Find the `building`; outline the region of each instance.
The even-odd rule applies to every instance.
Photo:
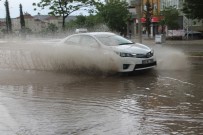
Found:
[[[155,15],[159,15],[160,11],[160,7],[161,5],[160,4],[160,0],[149,0],[150,3],[153,9],[153,13],[152,13],[155,17]],[[147,1],[148,0],[143,0],[143,10],[146,10],[146,6],[145,5]]]
[[[179,10],[179,19],[177,20],[179,24],[179,30],[186,31],[184,32],[193,31],[198,31],[203,32],[203,20],[191,19],[186,17],[185,14],[180,10],[184,7],[183,6],[185,0],[162,0],[160,1],[161,9],[162,10],[166,7],[172,6]]]
[[[47,27],[48,25],[49,24],[54,24],[56,27],[61,28],[62,24],[62,17],[53,16],[45,15],[36,15],[32,17],[36,18],[34,19],[38,19],[44,22],[44,24],[45,22]]]
[[[147,0],[143,0],[143,4],[142,9],[144,11],[148,10],[145,8],[147,8],[146,5],[147,1],[149,1],[149,2],[151,6],[152,10],[151,15],[152,13],[151,19],[150,32],[150,36],[153,37],[158,33],[159,22],[161,18],[160,14],[161,8],[160,10],[161,5],[160,4],[160,0]],[[142,17],[144,18],[141,18],[141,19],[143,26],[143,33],[147,33],[145,31],[145,24],[146,22],[145,15],[143,12]]]
[[[161,5],[160,4],[160,0],[149,0],[150,4],[152,8],[152,13],[151,11],[152,16],[151,21],[151,27],[150,29],[151,33],[150,33],[152,37],[156,35],[155,34],[158,32],[158,24],[160,20],[160,12],[161,8],[160,10]],[[127,0],[127,1],[129,4],[129,10],[132,15],[132,16],[134,20],[134,22],[132,22],[132,21],[128,23],[128,30],[133,32],[131,33],[134,35],[138,34],[138,22],[136,8],[136,0]],[[144,11],[146,11],[146,4],[147,0],[142,0],[142,7],[141,5],[142,11],[143,11],[141,16],[142,16],[141,20],[142,26],[142,30],[145,35],[146,31],[146,20],[145,16]]]
[[[28,13],[25,13],[24,15],[25,25],[26,29],[31,32],[34,33],[38,33],[44,30],[48,27],[48,25],[52,23],[53,24],[57,26],[55,27],[61,28],[62,24],[62,20],[61,17],[57,17],[46,15],[40,15],[32,16]],[[21,31],[20,18],[21,17],[16,17],[18,18],[13,18],[12,20],[12,24],[13,32],[18,33]]]
[[[173,6],[179,10],[181,10],[183,6],[184,0],[160,0],[160,4],[161,8],[159,9],[163,10],[165,6],[166,7]]]
[[[154,38],[155,34],[159,33],[159,23],[162,17],[160,14],[161,11],[164,10],[165,7],[167,7],[171,6],[177,8],[179,11],[179,17],[177,21],[179,25],[179,29],[176,30],[185,31],[203,31],[203,21],[201,20],[193,20],[189,18],[186,18],[182,11],[180,10],[183,8],[184,0],[149,0],[150,3],[153,9],[151,21],[151,32],[150,34],[152,38],[153,36]],[[138,22],[136,10],[136,6],[135,6],[139,0],[126,0],[129,4],[129,10],[131,13],[134,20],[134,22],[130,22],[128,25],[128,31],[130,30],[134,31],[132,33],[136,35],[137,33],[138,35]],[[142,30],[144,34],[145,32],[145,26],[146,20],[145,15],[146,14],[142,13],[141,24],[142,22]],[[141,0],[143,5],[142,6],[142,11],[146,10],[146,5],[147,0]]]
[[[1,32],[2,30],[6,30],[6,23],[5,19],[0,19],[0,28]]]
[[[3,33],[6,32],[6,23],[5,19],[0,19],[0,38],[2,38],[4,36]]]
[[[46,30],[46,29],[49,25],[50,24],[54,24],[59,30],[62,29],[62,17],[51,16],[47,15],[37,15],[33,16],[28,13],[25,13],[24,16],[25,23],[25,27],[27,32],[36,33],[42,32],[42,31]],[[21,16],[14,18],[11,19],[12,25],[12,29],[13,33],[18,34],[16,35],[20,34],[21,30],[20,17]],[[5,19],[1,18],[0,19],[0,33],[2,33],[3,34],[6,29],[6,23]],[[76,16],[69,16],[66,18],[66,22],[77,19],[76,18]]]
[[[39,32],[46,28],[46,23],[39,19],[35,18],[28,13],[25,13],[24,16],[25,24],[25,28],[29,31],[35,33]],[[20,17],[16,17],[18,18],[13,18],[12,21],[13,30],[15,33],[19,33],[21,30]]]

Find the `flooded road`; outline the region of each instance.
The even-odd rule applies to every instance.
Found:
[[[39,62],[34,56],[30,57],[23,57],[26,55],[25,50],[18,55],[11,55],[11,48],[1,47],[0,72],[0,129],[0,134],[5,135],[143,135],[147,134],[154,135],[160,134],[189,135],[199,135],[203,134],[203,73],[203,64],[196,63],[190,61],[190,66],[185,66],[184,63],[182,68],[163,68],[167,65],[144,72],[138,72],[133,75],[104,74],[96,73],[92,74],[86,73],[76,73],[72,74],[69,72],[54,70],[53,66],[46,66],[51,64],[50,63],[40,68],[36,69],[36,65],[40,65],[48,59]],[[32,62],[28,61],[32,58]],[[33,65],[33,58],[35,63]]]

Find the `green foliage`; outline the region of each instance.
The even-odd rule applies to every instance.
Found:
[[[48,26],[46,30],[48,32],[54,33],[57,32],[58,28],[55,24],[51,23],[49,24],[48,25]]]
[[[12,31],[12,25],[10,16],[9,5],[8,0],[6,0],[4,6],[5,4],[6,12],[6,29],[7,33],[11,33]]]
[[[100,17],[102,16],[96,15],[91,15],[87,17],[86,24],[87,27],[90,27],[103,23],[103,18]]]
[[[25,30],[25,33],[30,34],[32,33],[32,30],[29,28],[25,28],[24,32]]]
[[[69,22],[66,24],[67,28],[73,28],[71,29],[80,28],[93,28],[93,27],[102,23],[103,23],[103,22],[102,18],[98,15],[93,15],[87,16],[79,15],[81,16],[77,16],[76,19],[77,20],[73,20]]]
[[[45,35],[52,35],[56,34],[57,30],[58,32],[58,27],[54,24],[53,23],[49,23],[47,27],[47,28],[40,30],[42,31],[38,32],[44,36]]]
[[[63,21],[62,23],[62,27],[65,28],[65,21],[66,17],[67,17],[72,13],[82,8],[82,7],[86,7],[90,6],[94,4],[94,0],[42,0],[38,3],[33,3],[33,6],[43,9],[46,7],[49,7],[50,12],[49,13],[50,15],[57,16],[62,16]],[[36,8],[33,9],[36,10]]]
[[[127,24],[126,24],[128,19],[130,18],[130,14],[128,10],[128,5],[125,1],[115,0],[111,0],[105,4],[101,4],[101,3],[97,5],[98,15],[102,17],[105,23],[111,30],[119,32],[123,34],[126,33],[127,29]]]
[[[163,11],[161,11],[161,16],[162,14],[163,18],[160,22],[160,25],[165,26],[163,25],[167,25],[169,29],[176,29],[180,26],[179,25],[177,21],[179,16],[179,12],[178,11],[175,7],[171,6],[169,7],[165,7]]]
[[[86,17],[81,15],[82,16],[77,16],[76,20],[75,21],[76,25],[80,27],[85,27],[86,23]]]
[[[185,0],[185,2],[183,6],[183,11],[187,16],[188,18],[197,19],[203,19],[203,0]]]
[[[25,26],[25,22],[22,8],[22,7],[21,3],[19,7],[20,9],[20,22],[22,31],[24,31]]]

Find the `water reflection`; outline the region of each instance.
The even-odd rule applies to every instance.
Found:
[[[131,76],[123,76],[117,75],[109,76],[98,74],[71,74],[64,72],[56,72],[62,68],[71,66],[75,67],[72,57],[76,58],[86,68],[96,64],[103,71],[107,69],[116,70],[112,65],[112,60],[116,63],[116,59],[112,56],[113,59],[101,58],[95,58],[80,49],[75,50],[64,48],[58,49],[40,44],[36,45],[32,41],[30,45],[20,44],[5,44],[1,49],[0,67],[3,68],[0,72],[1,73],[0,84],[0,109],[1,113],[0,126],[0,134],[18,134],[22,135],[27,134],[53,135],[57,134],[105,134],[115,135],[134,134],[197,134],[202,133],[202,101],[202,65],[196,66],[190,69],[182,68],[187,62],[184,55],[181,52],[167,49],[167,56],[165,50],[161,49],[160,53],[162,60],[161,66],[156,69],[149,72],[139,72]],[[84,60],[77,54],[82,54],[86,56]],[[178,58],[174,69],[174,57]],[[171,52],[176,55],[171,59]],[[89,64],[85,61],[91,57]],[[35,70],[45,70],[39,72]],[[50,70],[54,72],[45,72]],[[169,64],[164,63],[166,60]]]
[[[202,126],[203,122],[202,91],[202,77],[201,73],[203,68],[194,66],[194,68],[183,71],[152,70],[146,73],[136,73],[135,75],[127,76],[114,75],[110,76],[79,75],[75,75],[53,72],[46,72],[6,70],[1,70],[3,78],[0,79],[0,108],[2,115],[0,122],[0,134],[38,134],[42,135],[69,134],[113,134],[117,135],[130,134],[199,134],[203,132]]]

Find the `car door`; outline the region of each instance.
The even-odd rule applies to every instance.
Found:
[[[80,35],[75,35],[70,37],[66,40],[65,41],[64,43],[68,45],[80,45]]]
[[[80,40],[80,44],[85,47],[98,48],[99,47],[99,43],[91,36],[87,35],[81,35]]]

